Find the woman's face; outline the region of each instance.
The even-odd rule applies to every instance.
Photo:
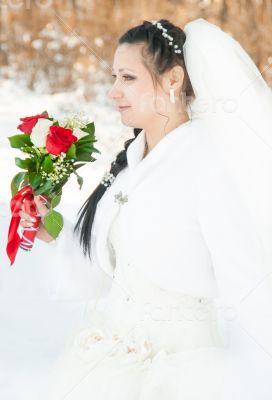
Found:
[[[143,63],[141,52],[142,44],[133,45],[123,44],[117,47],[114,57],[113,68],[113,73],[114,83],[108,94],[109,97],[114,100],[118,111],[120,111],[122,123],[127,126],[145,129],[162,117],[157,112],[167,115],[167,105],[169,97],[158,84],[157,89],[156,95],[152,78],[149,71]],[[119,106],[126,106],[129,108],[120,109]]]

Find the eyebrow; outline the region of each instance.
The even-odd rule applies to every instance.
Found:
[[[131,69],[127,68],[120,68],[118,72],[121,72],[125,70],[131,70],[129,71],[136,72]],[[113,73],[114,71],[114,69],[112,68]]]

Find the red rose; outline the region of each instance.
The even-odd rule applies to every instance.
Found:
[[[20,129],[23,133],[27,134],[31,134],[32,132],[33,127],[35,126],[39,118],[48,118],[48,114],[47,113],[45,114],[41,114],[33,116],[21,118],[20,119],[23,123],[17,126],[17,129]]]
[[[58,155],[62,152],[67,152],[67,151],[72,144],[78,140],[76,136],[74,136],[72,131],[73,130],[54,125],[50,127],[50,132],[47,137],[46,144],[46,148],[49,154]]]

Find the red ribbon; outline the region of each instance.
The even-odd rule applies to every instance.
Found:
[[[13,266],[19,247],[25,250],[30,251],[33,245],[37,231],[37,227],[39,226],[41,219],[34,201],[34,197],[32,187],[28,185],[22,188],[11,200],[10,206],[11,210],[12,216],[9,228],[8,237],[8,241],[6,249],[7,254]],[[25,207],[25,212],[37,220],[33,222],[33,226],[25,228],[21,239],[17,231],[20,223],[21,218],[19,215],[23,202]],[[42,199],[47,198],[45,196],[41,196]]]

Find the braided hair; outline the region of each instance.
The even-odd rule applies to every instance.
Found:
[[[142,50],[143,62],[150,73],[155,87],[161,75],[176,65],[182,66],[184,73],[184,78],[181,93],[185,93],[186,98],[194,98],[194,94],[190,79],[186,69],[183,53],[175,53],[173,47],[169,46],[168,40],[162,35],[160,30],[149,21],[144,20],[142,24],[134,27],[125,32],[118,40],[117,45],[128,44],[144,44]],[[91,261],[91,233],[97,205],[100,200],[107,189],[101,182],[90,195],[78,211],[79,217],[74,228],[74,232],[80,232],[80,244],[83,249],[84,255],[88,255]],[[117,154],[116,159],[111,164],[110,172],[116,177],[127,165],[127,148],[142,130],[139,128],[134,128],[134,138],[127,140],[124,144],[124,149]],[[180,49],[185,44],[186,36],[183,30],[166,19],[158,20],[161,24],[173,38],[174,42],[179,44]]]

